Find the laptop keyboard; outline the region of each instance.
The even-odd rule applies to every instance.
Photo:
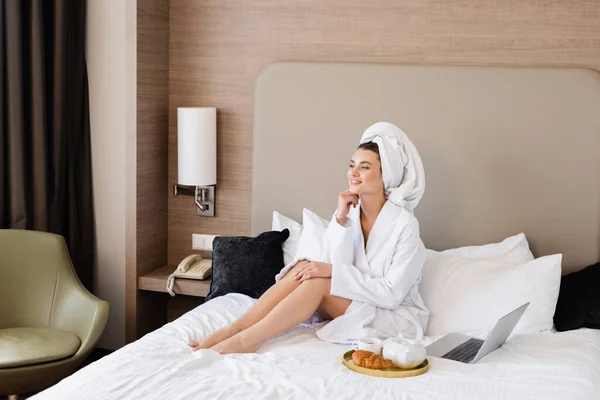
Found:
[[[479,350],[482,346],[485,341],[473,338],[472,338],[443,355],[442,358],[449,359],[453,360],[467,363],[473,360]]]

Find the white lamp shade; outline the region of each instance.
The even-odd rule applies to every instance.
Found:
[[[217,181],[216,176],[216,159],[217,155],[216,138],[216,107],[191,107],[189,108],[178,108],[177,130],[178,154],[178,183],[182,185],[197,186],[215,185]]]

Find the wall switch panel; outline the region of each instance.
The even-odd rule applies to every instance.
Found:
[[[192,234],[192,249],[199,250],[212,251],[212,245],[214,238],[218,235],[198,234]]]

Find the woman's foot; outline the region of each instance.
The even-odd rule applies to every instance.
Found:
[[[238,331],[231,325],[228,326],[217,331],[203,339],[198,341],[193,341],[189,343],[189,346],[193,348],[194,351],[202,349],[208,349],[221,342],[226,340],[235,335]]]
[[[242,353],[250,353],[254,351],[255,346],[247,342],[244,337],[243,333],[238,333],[230,338],[219,343],[211,347],[211,349],[221,354]]]

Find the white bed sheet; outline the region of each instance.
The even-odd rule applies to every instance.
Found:
[[[265,343],[253,354],[220,355],[209,350],[192,352],[186,344],[191,340],[198,339],[232,321],[252,305],[253,300],[247,296],[231,294],[205,303],[176,320],[90,365],[32,398],[36,400],[53,399],[170,399],[322,399],[341,398],[364,399],[558,399],[563,400],[596,398],[600,392],[600,331],[584,329],[568,332],[517,336],[476,364],[470,365],[430,357],[431,369],[422,376],[404,379],[373,378],[352,372],[341,365],[341,355],[350,347],[320,341],[312,328],[300,327]]]

